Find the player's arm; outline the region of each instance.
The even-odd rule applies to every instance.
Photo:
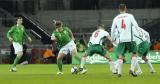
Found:
[[[51,38],[52,44],[51,42],[52,46],[52,50],[55,50],[56,46],[56,38],[54,33],[52,33]]]
[[[106,36],[108,40],[110,40],[113,45],[116,46],[117,46],[117,44],[115,40],[110,37],[110,35],[109,35],[107,36]]]
[[[14,27],[10,27],[12,28],[7,32],[7,38],[10,39],[8,40],[12,42],[13,40],[12,36],[10,35],[13,33]]]
[[[116,20],[114,18],[111,28],[111,38],[114,38],[115,36],[116,23]]]
[[[113,45],[116,45],[117,44],[115,40],[112,38],[111,37],[108,32],[104,32],[104,34],[105,34],[107,39],[110,40]]]
[[[130,16],[132,24],[136,29],[136,30],[141,38],[142,36],[143,38],[143,35],[141,31],[139,26],[138,25],[138,24],[135,19],[133,15]]]
[[[72,32],[69,28],[67,28],[71,38],[72,38],[73,42],[75,39]]]

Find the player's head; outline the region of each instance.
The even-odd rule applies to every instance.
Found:
[[[61,21],[56,21],[55,24],[56,28],[61,28],[63,24]]]
[[[119,11],[122,12],[126,12],[127,9],[125,4],[120,4],[119,7]]]
[[[104,27],[104,24],[99,24],[97,27],[97,29],[104,29],[105,25]]]
[[[18,24],[22,24],[23,20],[23,18],[21,17],[17,17],[16,20],[17,25]]]

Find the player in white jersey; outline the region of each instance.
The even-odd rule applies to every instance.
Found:
[[[87,68],[86,70],[84,67],[86,61],[86,57],[89,56],[91,56],[96,53],[102,55],[100,56],[104,56],[108,61],[109,59],[110,71],[111,69],[112,73],[115,73],[114,64],[114,63],[110,57],[107,53],[107,51],[103,48],[101,43],[102,39],[106,38],[110,40],[112,43],[112,40],[108,32],[104,30],[103,26],[102,25],[97,27],[99,28],[93,32],[91,37],[90,38],[88,45],[88,47],[85,52],[81,60],[81,63],[80,68],[81,74],[83,74],[87,72]]]
[[[143,57],[141,58],[145,61],[148,66],[150,70],[151,74],[155,73],[155,71],[152,65],[148,59],[146,58],[148,57],[146,57],[150,49],[150,43],[151,45],[150,40],[150,36],[148,32],[141,28],[140,29],[142,33],[142,37],[141,38],[137,32],[134,32],[134,38],[133,39],[135,40],[138,47],[137,49],[138,55],[138,56]],[[138,69],[136,73],[138,74],[138,75],[142,73],[142,71],[138,63],[137,64]]]
[[[119,7],[120,14],[115,17],[112,24],[111,31],[111,37],[113,38],[115,37],[115,33],[116,29],[118,30],[119,34],[119,43],[117,47],[118,59],[118,77],[121,77],[122,71],[123,57],[124,59],[123,54],[127,51],[132,52],[132,58],[131,63],[130,74],[133,74],[131,75],[135,77],[137,76],[134,72],[134,71],[136,64],[137,60],[136,55],[136,44],[134,40],[133,42],[133,31],[132,33],[133,29],[132,26],[136,26],[135,27],[137,31],[140,35],[141,37],[141,33],[139,32],[139,28],[137,23],[132,14],[126,13],[126,11],[127,9],[125,4],[120,4]]]

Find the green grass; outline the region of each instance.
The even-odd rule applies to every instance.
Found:
[[[70,73],[70,69],[73,65],[63,65],[64,73],[63,75],[56,75],[57,67],[58,66],[51,64],[53,65],[48,64],[44,65],[37,65],[39,64],[32,65],[30,64],[28,65],[23,66],[19,65],[17,66],[18,72],[9,72],[9,69],[11,65],[0,65],[0,84],[159,84],[160,78],[160,65],[158,64],[154,64],[154,67],[157,72],[155,74],[151,75],[146,64],[141,64],[142,70],[143,70],[143,74],[137,77],[132,77],[132,76],[128,74],[129,70],[130,64],[124,64],[123,67],[123,73],[121,78],[118,78],[117,75],[113,75],[109,70],[109,69],[108,65],[101,64],[93,65],[87,65],[87,67],[89,71],[84,75],[79,74],[75,75],[73,75]]]

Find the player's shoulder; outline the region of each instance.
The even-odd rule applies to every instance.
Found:
[[[13,25],[12,27],[11,25],[11,28],[15,28],[16,26],[17,25]]]
[[[67,26],[63,26],[64,29],[69,29],[69,27]]]
[[[24,25],[21,25],[22,28],[24,28]]]
[[[106,34],[104,35],[109,34],[106,30],[105,30],[101,30],[101,33]]]
[[[70,30],[68,26],[63,26],[63,29],[68,30]]]
[[[126,13],[126,15],[130,16],[128,17],[133,17],[133,14],[129,13]]]

